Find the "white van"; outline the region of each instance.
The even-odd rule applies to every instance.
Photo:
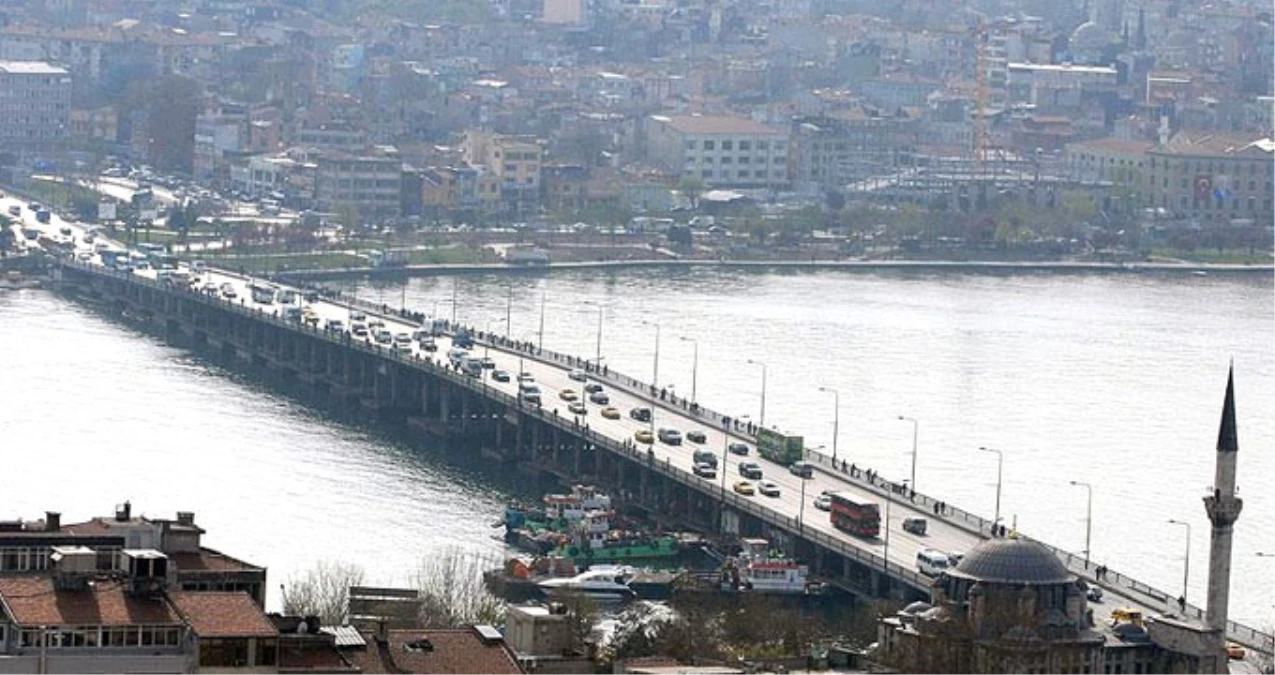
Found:
[[[929,576],[937,576],[946,572],[951,566],[951,560],[947,553],[933,549],[924,549],[918,553],[916,559],[918,571]]]

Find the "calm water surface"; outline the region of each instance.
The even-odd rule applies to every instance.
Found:
[[[911,472],[912,426],[899,415],[919,419],[918,488],[989,517],[995,503],[996,459],[979,446],[1005,451],[1002,513],[1032,535],[1078,552],[1085,547],[1085,492],[1070,479],[1094,485],[1093,558],[1173,593],[1181,588],[1185,532],[1168,518],[1192,523],[1190,600],[1203,604],[1209,528],[1200,499],[1211,484],[1218,420],[1228,360],[1236,361],[1241,493],[1246,505],[1236,531],[1232,599],[1234,618],[1256,625],[1272,621],[1275,568],[1254,553],[1275,550],[1275,298],[1270,277],[1230,278],[1220,276],[684,271],[650,270],[598,273],[490,275],[416,279],[407,285],[351,283],[342,286],[372,300],[451,316],[454,292],[458,320],[502,333],[507,310],[514,338],[537,340],[543,300],[545,347],[592,357],[597,349],[598,312],[603,313],[601,351],[610,368],[650,380],[659,322],[659,383],[725,413],[761,418],[762,368],[747,360],[766,362],[765,421],[832,452],[833,396],[819,386],[841,391],[839,454],[894,479]],[[195,510],[209,545],[269,567],[272,587],[324,557],[360,563],[374,584],[408,583],[421,558],[453,546],[480,555],[500,552],[488,525],[499,514],[506,493],[489,479],[449,465],[430,449],[330,419],[245,379],[43,291],[0,293],[0,347],[10,358],[0,390],[5,489],[0,517],[35,517],[56,508],[71,520],[104,514],[126,497],[147,514],[169,517],[177,510]]]

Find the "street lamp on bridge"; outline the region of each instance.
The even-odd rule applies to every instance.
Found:
[[[758,360],[748,359],[746,363],[761,366],[762,372],[761,394],[760,413],[758,423],[759,429],[764,427],[765,406],[766,396],[766,382],[767,364]]]
[[[994,517],[993,528],[1000,523],[1000,509],[1002,488],[1003,466],[1003,454],[1001,450],[980,446],[979,451],[995,453],[998,458],[997,487],[996,492],[995,513]]]
[[[834,426],[832,444],[832,458],[835,468],[838,452],[837,454],[839,430],[839,412],[840,408],[839,401],[839,391],[834,388],[821,386],[817,389],[822,392],[829,392],[834,394]]]
[[[698,339],[682,336],[678,341],[691,342],[693,346],[692,388],[691,401],[694,404],[697,400],[697,378],[698,356]]]
[[[1190,552],[1191,530],[1190,523],[1170,518],[1167,522],[1171,524],[1180,525],[1186,527],[1186,538],[1184,558],[1184,569],[1182,599],[1186,599],[1188,596],[1189,588],[1188,584],[1189,580],[1189,570]]]
[[[919,420],[902,415],[898,415],[898,419],[902,421],[907,421],[912,423],[914,432],[911,456],[911,489],[915,492],[916,479],[917,455],[918,445],[917,445],[919,429]]]
[[[1088,569],[1091,556],[1091,537],[1092,515],[1092,505],[1093,489],[1091,484],[1083,481],[1072,480],[1069,485],[1076,486],[1086,487],[1087,493],[1086,536],[1086,540],[1084,552],[1086,569]]]

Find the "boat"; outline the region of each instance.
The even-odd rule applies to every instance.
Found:
[[[815,595],[824,592],[825,584],[810,581],[808,567],[780,553],[770,550],[768,540],[759,538],[745,538],[741,540],[744,549],[738,557],[728,559],[721,571],[721,590],[763,593]]]
[[[580,593],[595,599],[620,600],[630,599],[636,594],[629,586],[629,582],[635,573],[634,569],[628,566],[606,565],[596,565],[586,571],[571,577],[547,579],[537,583],[538,587],[547,595],[567,593]]]
[[[592,486],[575,485],[569,494],[552,494],[544,496],[541,507],[508,506],[503,520],[506,541],[529,553],[569,559],[582,566],[599,563],[614,563],[671,559],[678,555],[680,549],[678,539],[672,536],[652,536],[616,525],[616,513],[611,509],[612,499]]]
[[[614,514],[609,511],[594,511],[586,514],[573,524],[568,539],[551,552],[552,556],[570,559],[581,565],[675,558],[680,551],[677,537],[669,535],[654,536],[612,527],[611,520]]]

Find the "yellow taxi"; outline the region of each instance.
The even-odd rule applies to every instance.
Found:
[[[575,390],[571,389],[565,389],[561,390],[559,395],[562,400],[570,402],[578,400],[578,395]]]
[[[739,494],[749,496],[753,496],[756,494],[755,487],[750,481],[739,481],[733,484],[734,491]]]
[[[636,441],[646,444],[652,444],[654,441],[654,436],[651,431],[643,429],[635,432],[634,437]]]
[[[620,412],[616,407],[611,406],[602,409],[600,413],[605,419],[618,419],[622,416]]]

